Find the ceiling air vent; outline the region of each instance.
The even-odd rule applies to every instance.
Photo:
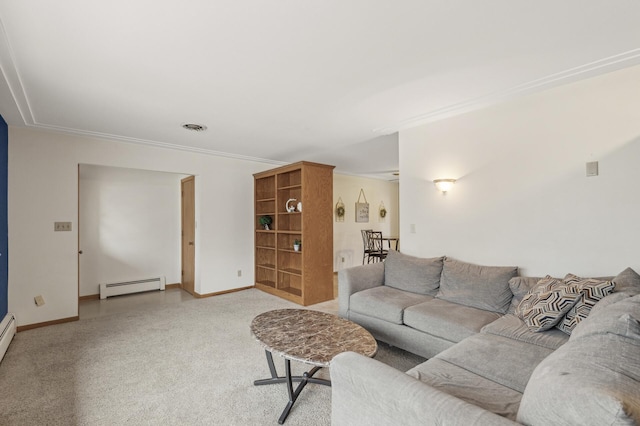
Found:
[[[204,131],[208,128],[204,125],[192,123],[186,123],[181,125],[183,128],[191,131],[200,132]]]

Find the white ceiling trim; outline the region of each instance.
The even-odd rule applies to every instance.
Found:
[[[112,140],[126,143],[164,148],[227,158],[244,160],[280,166],[290,163],[280,161],[213,150],[180,145],[136,138],[64,127],[50,125],[37,122],[32,110],[19,72],[16,66],[15,56],[7,37],[4,25],[0,18],[0,71],[6,82],[24,124],[28,127],[33,127],[38,129],[102,139]]]
[[[640,47],[632,50],[588,63],[503,90],[496,91],[487,95],[434,110],[399,122],[391,126],[374,129],[375,133],[389,134],[427,123],[433,122],[482,108],[522,96],[572,82],[582,79],[609,72],[626,67],[640,64]]]
[[[227,158],[244,160],[281,166],[290,164],[289,162],[285,162],[262,158],[242,155],[219,151],[180,145],[143,139],[103,133],[49,125],[36,124],[36,125],[27,124],[27,127],[34,127],[43,130],[52,131],[61,133],[79,135],[99,139],[103,139],[132,144],[149,146],[195,153]]]
[[[25,124],[35,124],[35,121],[19,73],[15,65],[16,61],[11,47],[9,43],[3,22],[0,19],[0,70],[7,84],[19,113],[22,119]]]
[[[380,134],[390,134],[398,131],[472,111],[522,96],[579,80],[634,65],[640,64],[640,48],[621,53],[588,63],[502,90],[496,91],[483,96],[454,104],[405,119],[391,125],[374,129],[373,131]],[[13,51],[6,33],[4,24],[0,18],[0,69],[22,120],[26,126],[47,130],[129,143],[163,148],[277,165],[283,165],[289,163],[280,161],[225,152],[137,138],[45,124],[38,122],[32,109],[18,69]]]
[[[289,163],[279,161],[230,153],[207,149],[179,145],[123,136],[43,124],[36,121],[32,110],[19,72],[15,64],[15,56],[7,37],[4,25],[0,18],[0,70],[7,84],[19,113],[26,127],[33,127],[38,129],[102,139],[112,140],[126,143],[164,148],[228,158],[244,160],[276,165],[285,165]]]

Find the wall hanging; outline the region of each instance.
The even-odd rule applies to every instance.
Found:
[[[336,202],[335,211],[335,218],[336,222],[344,222],[345,210],[345,206],[340,196],[337,203]]]
[[[358,199],[355,204],[355,208],[356,222],[359,223],[369,223],[369,205],[366,199],[363,189],[361,188]],[[364,202],[361,202],[361,198],[364,199]]]
[[[379,222],[385,222],[386,214],[387,216],[387,211],[384,205],[384,203],[382,200],[379,207]]]

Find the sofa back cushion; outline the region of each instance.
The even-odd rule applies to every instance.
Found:
[[[600,310],[610,305],[621,301],[624,299],[631,297],[631,295],[623,292],[616,292],[614,287],[614,292],[597,302],[595,306],[591,309],[590,315],[594,315]]]
[[[584,425],[640,424],[640,307],[640,295],[607,306],[590,315],[576,326],[568,342],[546,358],[536,367],[524,391],[517,417],[518,422],[531,425],[579,424]]]
[[[445,258],[442,273],[439,290],[436,297],[448,301],[503,314],[507,312],[513,295],[509,287],[509,280],[518,274],[518,267],[482,266]]]
[[[509,286],[513,296],[511,303],[508,309],[507,313],[511,314],[515,314],[515,310],[525,295],[533,288],[534,288],[537,284],[543,277],[533,277],[517,276],[509,279]]]
[[[610,303],[599,309],[593,309],[590,315],[576,326],[570,337],[570,341],[578,340],[588,338],[592,336],[605,335],[609,334],[631,339],[639,346],[638,350],[640,355],[640,336],[638,322],[632,319],[640,320],[640,294],[633,297],[625,297],[613,303]],[[609,297],[619,294],[627,295],[623,293],[615,293]]]
[[[615,284],[614,292],[624,292],[631,295],[635,295],[640,294],[640,275],[635,271],[631,268],[627,268],[621,272],[612,280]]]
[[[385,285],[401,290],[415,293],[434,296],[437,294],[440,283],[444,257],[430,258],[419,258],[400,253],[394,250],[390,250],[384,263],[384,271]]]

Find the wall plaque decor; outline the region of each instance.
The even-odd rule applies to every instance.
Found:
[[[336,222],[344,222],[345,210],[345,206],[340,196],[337,203],[336,202],[335,213],[335,218]]]
[[[361,188],[358,199],[355,204],[355,208],[356,222],[359,223],[369,223],[369,204],[366,199],[363,189]],[[364,202],[361,202],[361,199],[364,199]]]
[[[385,222],[386,214],[387,216],[387,211],[383,201],[381,201],[379,208],[379,222]]]

